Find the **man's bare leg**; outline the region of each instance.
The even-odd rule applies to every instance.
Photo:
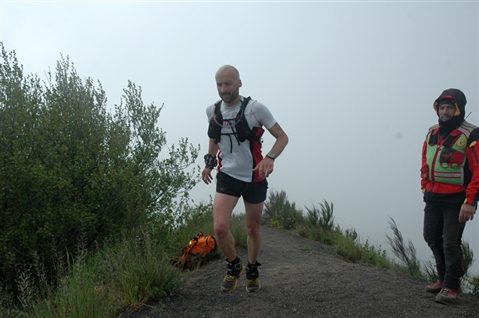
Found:
[[[227,273],[221,284],[221,290],[225,292],[230,292],[236,288],[238,279],[244,271],[244,267],[241,261],[237,256],[235,246],[235,240],[230,230],[230,222],[233,209],[237,203],[238,199],[237,197],[216,193],[213,206],[214,228],[218,246],[226,257],[228,262],[227,269]]]
[[[263,207],[264,203],[252,204],[245,201],[246,219],[246,226],[248,237],[247,236],[248,252],[248,260],[250,264],[255,264],[257,260],[259,254],[262,241],[260,230],[260,225],[262,214]]]
[[[218,246],[223,253],[230,262],[236,259],[235,239],[230,230],[230,221],[233,210],[236,205],[238,201],[237,197],[226,195],[227,194],[216,193],[215,196],[213,206],[214,228],[215,233]]]
[[[257,260],[260,250],[262,239],[260,231],[260,225],[263,207],[263,203],[253,204],[245,202],[246,214],[246,225],[248,236],[248,263],[246,269],[247,282],[246,287],[247,292],[255,292],[261,289],[259,278],[258,266],[260,265]]]

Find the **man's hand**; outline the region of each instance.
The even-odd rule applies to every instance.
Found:
[[[202,172],[202,179],[205,184],[210,184],[212,182],[213,178],[211,174],[212,169],[206,168],[204,168]]]
[[[476,207],[463,203],[465,204],[462,204],[459,215],[459,222],[465,222],[469,220],[473,220],[476,208]]]
[[[257,166],[252,170],[253,172],[258,171],[259,171],[259,176],[265,178],[266,178],[273,172],[274,168],[274,160],[266,156],[263,160],[259,162]]]

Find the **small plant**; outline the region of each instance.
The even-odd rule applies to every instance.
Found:
[[[354,242],[358,236],[358,235],[355,229],[353,228],[349,228],[351,229],[347,229],[344,231],[344,235],[349,238],[353,240]]]
[[[475,296],[478,296],[479,294],[479,275],[468,275],[465,279],[466,281],[469,285],[471,290],[470,293]]]
[[[475,260],[474,259],[474,254],[468,242],[467,241],[463,241],[462,243],[463,257],[465,273],[466,276],[470,267],[471,267]]]
[[[281,229],[282,227],[281,221],[279,220],[272,220],[270,224],[272,226],[270,227]]]
[[[306,217],[304,218],[303,225],[304,223],[303,231],[307,233],[305,236],[317,241],[327,244],[331,245],[335,245],[335,241],[337,238],[337,231],[341,231],[339,229],[335,229],[334,224],[333,209],[334,205],[332,203],[330,204],[325,200],[320,205],[320,209],[314,205],[310,208],[306,207],[307,213]]]
[[[391,247],[394,254],[406,267],[409,271],[410,275],[415,276],[422,276],[420,269],[420,263],[416,255],[416,250],[414,246],[411,241],[409,241],[407,247],[404,242],[403,237],[396,224],[394,220],[390,216],[390,229],[393,231],[394,237],[390,237],[387,233],[386,235],[388,242]]]
[[[373,245],[369,244],[369,240],[366,240],[365,244],[361,245],[360,250],[361,248],[361,262],[381,268],[391,268],[392,266],[390,261],[388,260],[386,251],[381,249],[381,246],[377,247]]]
[[[320,203],[320,209],[313,205],[311,208],[306,208],[307,212],[307,217],[306,219],[308,224],[312,227],[319,227],[326,231],[332,231],[334,228],[334,222],[333,211],[334,207],[333,203],[329,204],[326,200],[323,200],[323,203]]]
[[[426,280],[430,282],[434,282],[438,280],[437,270],[436,269],[436,265],[430,260],[429,260],[424,263],[423,270],[424,271],[423,274]]]
[[[476,276],[469,273],[469,269],[474,262],[474,254],[467,241],[463,241],[462,244],[465,273],[462,282],[462,286],[463,290],[470,290],[471,294],[475,295],[479,295],[479,276]]]
[[[334,247],[335,247],[337,253],[347,259],[354,262],[359,261],[361,258],[361,250],[359,246],[352,240],[342,235],[336,235],[334,243]]]
[[[303,217],[302,211],[298,210],[295,205],[295,203],[290,203],[287,198],[285,190],[279,191],[281,192],[272,191],[269,193],[268,200],[265,204],[263,217],[262,222],[263,224],[268,223],[273,227],[278,228],[282,228],[288,230],[293,229],[298,222],[302,221]]]

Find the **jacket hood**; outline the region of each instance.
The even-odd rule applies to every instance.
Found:
[[[441,94],[434,102],[433,106],[437,114],[438,112],[438,107],[441,101],[446,100],[451,100],[456,107],[456,111],[454,115],[454,116],[458,116],[462,115],[463,119],[464,118],[465,110],[465,106],[467,102],[464,94],[461,90],[452,88],[445,90],[441,93]]]
[[[458,89],[451,88],[443,91],[435,101],[434,100],[433,106],[436,113],[439,117],[438,110],[439,106],[442,101],[446,100],[451,101],[456,108],[456,111],[453,118],[445,122],[444,122],[439,119],[439,123],[440,127],[444,129],[444,132],[449,132],[454,129],[460,126],[464,120],[465,116],[465,106],[467,102],[464,93]]]

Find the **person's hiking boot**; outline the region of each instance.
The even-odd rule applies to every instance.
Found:
[[[435,299],[436,302],[444,304],[450,304],[454,302],[457,298],[457,292],[451,289],[447,288],[442,288],[440,292],[437,295]]]
[[[232,291],[236,288],[238,279],[243,273],[244,271],[244,267],[240,259],[238,257],[233,261],[228,263],[227,268],[227,274],[223,280],[221,284],[221,290],[224,292],[228,292]]]
[[[425,291],[431,293],[438,294],[444,287],[444,282],[442,281],[436,281],[435,283],[430,285],[426,286]]]
[[[256,261],[255,264],[250,264],[248,261],[248,264],[246,268],[246,276],[247,280],[246,289],[247,292],[255,292],[260,290],[261,289],[261,285],[259,279],[259,273],[258,268],[261,264]]]

